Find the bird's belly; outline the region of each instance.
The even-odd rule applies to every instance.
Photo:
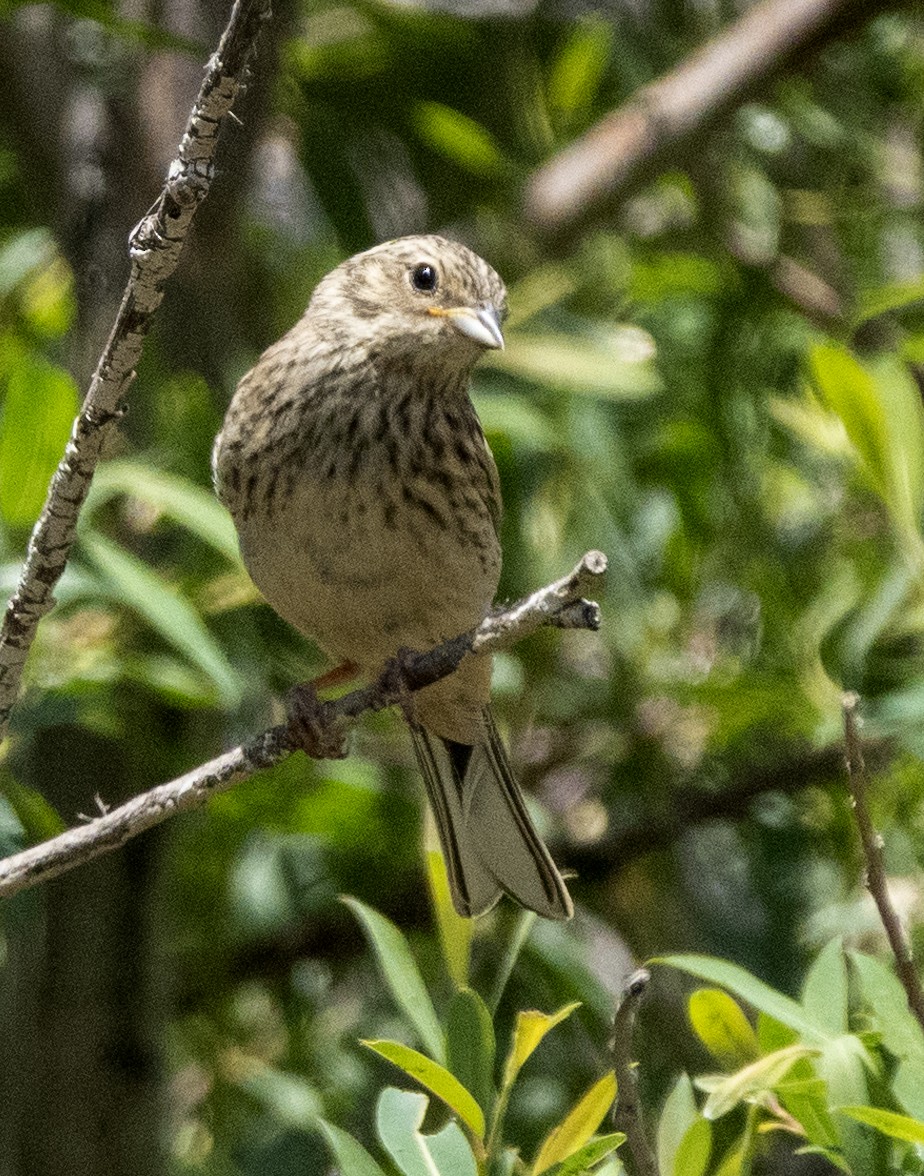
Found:
[[[500,567],[500,553],[493,527],[462,532],[452,525],[453,516],[448,504],[438,504],[445,525],[439,525],[429,513],[405,502],[396,503],[360,484],[333,492],[317,484],[303,487],[269,515],[258,511],[239,527],[242,555],[253,579],[274,609],[301,632],[315,639],[328,654],[373,671],[402,647],[424,649],[470,628],[482,619],[494,598]]]

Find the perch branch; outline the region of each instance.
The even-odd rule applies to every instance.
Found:
[[[799,52],[828,35],[848,17],[874,11],[859,0],[759,0],[730,27],[683,61],[677,68],[638,90],[626,104],[608,115],[534,173],[525,193],[526,218],[549,235],[574,229],[594,214],[605,210],[635,180],[676,156],[681,146],[753,88],[768,79]]]
[[[158,786],[84,824],[40,844],[0,861],[0,898],[56,876],[112,850],[176,813],[203,807],[211,796],[283,760],[294,751],[287,723],[266,730],[240,746],[170,782]],[[598,605],[582,598],[584,590],[604,573],[607,561],[601,552],[588,552],[570,574],[508,607],[496,609],[477,627],[426,652],[402,654],[399,673],[389,666],[374,683],[324,703],[319,712],[322,726],[331,730],[350,722],[366,711],[375,711],[405,701],[407,690],[416,691],[451,674],[467,655],[494,653],[546,625],[567,628],[597,629],[600,621]]]
[[[638,1176],[658,1176],[657,1165],[645,1129],[638,1092],[637,1069],[632,1057],[632,1041],[637,1014],[651,978],[648,969],[640,968],[630,975],[624,986],[621,1002],[615,1016],[612,1044],[612,1052],[617,1082],[618,1099],[614,1111],[614,1126],[625,1132]]]
[[[163,298],[165,284],[176,269],[193,216],[209,192],[220,127],[243,86],[260,28],[270,15],[270,0],[237,0],[217,51],[211,59],[174,161],[170,165],[163,190],[150,210],[129,236],[130,273],[117,317],[96,369],[61,462],[51,482],[43,511],[34,528],[16,592],[7,607],[0,632],[0,741],[5,736],[24,666],[40,620],[54,606],[54,589],[64,571],[75,536],[78,517],[108,435],[124,410],[124,403],[153,316]]]
[[[854,693],[848,693],[843,696],[842,705],[845,735],[847,772],[853,806],[866,865],[866,885],[875,902],[896,961],[897,973],[905,991],[910,1009],[924,1029],[924,992],[914,962],[910,943],[889,895],[882,850],[882,839],[874,828],[867,804],[867,785],[866,770],[857,719],[858,696]]]

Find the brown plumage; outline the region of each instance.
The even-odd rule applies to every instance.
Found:
[[[434,235],[392,241],[347,260],[320,282],[301,321],[261,357],[237,388],[214,451],[217,492],[236,520],[243,558],[255,582],[278,613],[334,657],[372,676],[401,648],[426,649],[479,623],[492,603],[500,572],[500,497],[496,468],[468,393],[470,371],[484,348],[504,345],[500,329],[507,294],[499,277],[480,257],[461,245]],[[445,854],[455,906],[463,914],[482,913],[504,892],[549,918],[569,917],[572,907],[566,888],[530,820],[489,711],[490,658],[470,656],[452,676],[416,694],[412,734]]]

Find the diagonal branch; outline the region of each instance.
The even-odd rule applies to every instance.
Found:
[[[244,85],[260,29],[270,16],[270,0],[236,0],[229,22],[207,70],[181,142],[158,200],[129,236],[131,271],[116,320],[95,372],[67,448],[50,485],[44,509],[34,529],[16,592],[9,603],[0,630],[0,741],[5,735],[24,667],[39,621],[54,606],[54,589],[64,571],[75,536],[77,521],[108,434],[124,410],[124,402],[153,316],[163,298],[165,284],[177,266],[194,213],[209,193],[220,126]]]
[[[728,28],[664,76],[638,90],[631,99],[550,160],[533,175],[525,194],[526,218],[549,235],[574,230],[594,215],[605,211],[632,184],[666,162],[676,162],[678,149],[756,86],[764,82],[807,47],[832,34],[855,17],[871,16],[881,7],[858,0],[759,0]]]
[[[116,848],[175,813],[203,807],[211,796],[283,760],[295,750],[290,740],[288,723],[266,730],[240,746],[170,782],[160,785],[91,821],[40,844],[0,861],[0,896],[12,894],[56,876]],[[409,653],[400,658],[400,674],[389,666],[374,683],[322,704],[320,716],[323,727],[332,729],[355,719],[364,712],[404,702],[407,690],[416,691],[451,674],[469,654],[488,654],[512,644],[545,625],[596,630],[600,621],[598,605],[583,598],[583,591],[606,571],[606,559],[600,551],[588,552],[570,574],[510,606],[495,610],[476,628],[423,653]]]

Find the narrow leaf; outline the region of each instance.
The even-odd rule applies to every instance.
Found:
[[[446,1018],[447,1064],[449,1069],[474,1096],[481,1107],[488,1113],[493,1100],[493,1078],[496,1047],[493,1025],[489,1011],[477,992],[467,988],[458,991],[453,998]]]
[[[746,1066],[735,1074],[708,1083],[710,1092],[702,1112],[706,1119],[716,1119],[727,1113],[740,1103],[752,1100],[769,1091],[784,1077],[798,1060],[817,1052],[809,1047],[794,1044]]]
[[[610,1071],[597,1081],[549,1134],[540,1147],[531,1170],[532,1176],[539,1176],[554,1164],[564,1161],[585,1145],[597,1129],[616,1099],[617,1087],[615,1073]]]
[[[518,1011],[511,1049],[506,1060],[503,1083],[504,1087],[511,1086],[522,1066],[550,1030],[563,1021],[580,1006],[580,1002],[574,1002],[565,1006],[553,1014],[545,1014],[536,1010]]]
[[[443,955],[450,977],[457,988],[465,988],[468,983],[470,952],[474,921],[458,914],[452,904],[445,861],[441,853],[435,849],[427,849],[426,854],[427,877]],[[428,825],[433,820],[428,811]]]
[[[650,962],[676,968],[705,980],[719,984],[755,1008],[768,1014],[801,1034],[808,1040],[819,1044],[829,1036],[825,1028],[811,1020],[800,1004],[759,980],[740,966],[712,957],[690,954],[661,957]]]
[[[575,1152],[566,1160],[562,1163],[557,1172],[557,1176],[575,1176],[590,1169],[610,1155],[625,1142],[627,1136],[619,1131],[601,1136],[593,1139]]]
[[[149,567],[126,550],[95,532],[83,534],[81,541],[83,549],[116,590],[121,601],[145,620],[163,639],[203,672],[216,688],[222,704],[229,708],[237,706],[242,694],[242,685],[236,672],[190,602]]]
[[[837,1112],[847,1116],[858,1122],[872,1127],[893,1139],[924,1146],[924,1122],[901,1114],[869,1106],[841,1106],[836,1108]]]
[[[440,1062],[445,1061],[445,1043],[439,1021],[405,937],[393,922],[355,898],[344,897],[343,901],[357,917],[375,954],[383,977],[396,1001],[416,1030],[422,1043],[434,1058]]]
[[[671,1176],[675,1169],[675,1156],[682,1140],[692,1124],[699,1120],[692,1084],[687,1074],[683,1072],[678,1078],[669,1094],[664,1106],[658,1123],[657,1138],[657,1154],[659,1169],[663,1176]]]
[[[323,1134],[329,1146],[341,1176],[385,1176],[384,1172],[361,1143],[345,1131],[323,1119],[317,1119],[317,1125]]]
[[[484,1115],[471,1093],[443,1066],[415,1050],[401,1043],[384,1040],[366,1040],[361,1043],[398,1067],[438,1097],[449,1106],[479,1139],[483,1139],[485,1128]]]

